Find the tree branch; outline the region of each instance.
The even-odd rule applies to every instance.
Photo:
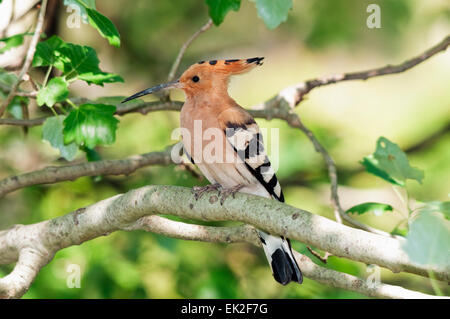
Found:
[[[39,38],[41,34],[44,21],[44,18],[47,5],[47,0],[42,0],[41,6],[36,26],[33,36],[31,40],[23,66],[16,81],[13,85],[7,97],[0,106],[0,118],[2,117],[7,107],[15,95],[19,85],[22,81],[23,78],[28,71],[31,65],[34,55]]]
[[[444,267],[433,267],[429,269],[423,266],[411,263],[401,248],[401,242],[396,239],[384,237],[348,227],[299,209],[271,200],[255,196],[238,193],[235,200],[227,200],[222,206],[215,195],[205,196],[196,202],[189,188],[170,186],[149,186],[113,197],[54,219],[30,225],[17,225],[11,229],[0,231],[0,264],[9,264],[19,260],[12,273],[0,279],[0,297],[21,297],[28,288],[41,268],[49,262],[57,251],[121,229],[126,230],[142,229],[160,233],[178,238],[216,242],[238,242],[243,241],[258,245],[256,235],[251,226],[242,226],[234,228],[190,225],[165,219],[155,214],[169,214],[186,218],[213,221],[233,220],[248,223],[274,234],[284,235],[331,252],[336,255],[386,267],[394,271],[406,271],[426,276],[431,269],[438,279],[449,280],[449,269]],[[337,287],[353,290],[373,296],[402,298],[422,298],[431,296],[388,285],[378,284],[372,285],[356,277],[323,268],[315,264],[308,258],[297,253],[296,257],[306,277]]]
[[[39,117],[41,118],[28,119],[24,119],[4,118],[0,118],[0,125],[9,125],[13,126],[26,127],[39,126],[43,124],[47,118],[48,117]]]
[[[273,103],[281,99],[286,100],[291,108],[293,108],[299,104],[303,99],[305,95],[315,88],[340,82],[354,80],[366,80],[370,78],[386,75],[400,73],[410,69],[423,62],[440,52],[445,51],[450,44],[450,36],[448,36],[431,48],[425,51],[421,54],[402,63],[397,65],[388,65],[383,67],[356,72],[344,73],[317,78],[305,81],[292,86],[285,89],[268,101]]]
[[[247,225],[232,227],[216,227],[196,225],[175,221],[155,215],[140,218],[131,226],[125,230],[143,230],[164,235],[170,237],[186,240],[190,240],[221,243],[232,243],[245,242],[261,248],[261,244],[254,227]],[[311,279],[333,287],[338,288],[355,291],[368,296],[383,298],[426,298],[435,297],[429,295],[405,289],[401,287],[389,285],[381,283],[369,283],[365,280],[330,269],[319,266],[306,256],[294,251],[297,262],[300,266],[304,275]]]
[[[25,97],[36,98],[37,96],[37,90],[33,91],[16,91],[15,94],[17,96],[21,96]],[[6,92],[10,93],[12,90],[13,89],[9,86],[2,83],[0,83],[0,89]]]
[[[36,185],[61,182],[63,181],[74,180],[80,177],[88,176],[109,175],[128,175],[132,173],[136,170],[145,166],[154,165],[167,165],[172,164],[171,156],[170,152],[173,146],[168,146],[165,151],[159,152],[152,152],[140,155],[131,156],[125,159],[115,160],[105,160],[60,166],[50,166],[43,169],[15,176],[13,176],[0,180],[0,198],[9,193],[21,188]]]
[[[301,130],[306,135],[313,145],[316,151],[322,155],[327,166],[330,181],[331,189],[331,199],[334,209],[337,222],[341,222],[341,218],[348,222],[352,225],[361,229],[374,233],[385,236],[393,236],[386,232],[373,228],[355,220],[346,214],[342,207],[341,208],[338,192],[338,181],[336,164],[324,147],[320,143],[315,136],[302,122],[297,114],[291,113],[289,117],[286,120],[291,127],[297,128]]]
[[[123,104],[119,103],[116,105],[116,115],[122,116],[126,114],[133,113],[140,113],[144,115],[150,112],[163,111],[180,111],[183,104],[183,102],[175,101],[160,101],[146,102],[140,101],[135,103]],[[24,126],[29,127],[42,125],[48,117],[39,117],[39,118],[24,120],[26,119],[0,118],[0,125]],[[74,98],[70,99],[75,103],[81,103],[96,102],[83,98]]]
[[[197,31],[184,43],[179,52],[173,64],[168,77],[168,81],[172,81],[174,78],[179,67],[181,60],[185,53],[185,52],[192,42],[201,34],[206,31],[211,27],[213,23],[211,19],[209,19],[207,23],[204,25]]]

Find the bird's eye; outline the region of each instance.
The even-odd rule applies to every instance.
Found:
[[[193,82],[198,82],[200,80],[198,76],[193,76],[192,79]]]

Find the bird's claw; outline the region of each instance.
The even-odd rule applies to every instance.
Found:
[[[226,199],[227,198],[228,198],[231,194],[234,199],[235,197],[235,193],[236,193],[244,187],[246,185],[240,184],[237,185],[229,188],[222,189],[222,190],[220,193],[220,198],[221,196],[220,203],[222,206]]]
[[[216,190],[219,190],[219,194],[220,192],[221,185],[218,183],[214,183],[216,184],[211,184],[204,186],[194,186],[193,189],[194,196],[195,200],[197,200],[201,198],[205,193]]]

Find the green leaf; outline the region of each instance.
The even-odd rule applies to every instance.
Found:
[[[287,20],[289,10],[293,8],[292,0],[253,0],[256,6],[259,18],[261,18],[269,29],[274,29]]]
[[[29,101],[29,97],[14,96],[7,108],[8,113],[12,115],[16,119],[23,119],[23,112],[22,105],[28,105]],[[0,83],[9,86],[16,82],[17,78],[13,73],[7,73],[3,72],[4,70],[0,68]],[[7,93],[0,90],[0,100],[7,98]]]
[[[79,105],[79,108],[72,110],[68,116],[64,121],[65,126],[63,131],[64,133],[64,143],[69,143],[74,142],[78,145],[83,145],[91,149],[92,149],[97,145],[105,145],[112,144],[115,140],[115,134],[117,127],[118,120],[113,116],[116,110],[116,106],[101,104],[88,104]]]
[[[68,80],[72,79],[77,77],[85,81],[89,84],[95,84],[103,86],[103,83],[119,82],[123,82],[123,80],[118,74],[106,73],[100,70],[98,57],[94,49],[87,46],[81,46],[70,43],[66,43],[58,50],[63,66],[63,73]]]
[[[401,228],[397,227],[393,229],[390,233],[390,234],[395,236],[396,235],[404,237],[408,236],[407,235],[407,229],[405,228]]]
[[[424,176],[424,174],[422,170],[410,166],[408,159],[405,153],[401,150],[399,146],[384,137],[380,137],[377,142],[376,151],[372,155],[365,157],[361,163],[365,167],[368,172],[380,177],[393,184],[404,187],[407,179],[413,179],[421,183]]]
[[[406,242],[403,246],[403,250],[407,253],[411,261],[424,265],[437,265],[450,266],[450,222],[443,218],[441,214],[431,213],[421,213],[411,223],[409,232],[406,238]]]
[[[62,70],[65,76],[69,79],[74,77],[79,74],[91,72],[100,72],[99,66],[99,61],[96,53],[94,49],[90,47],[86,46],[82,46],[70,43],[66,43],[57,50],[60,55],[60,59],[62,62]]]
[[[206,2],[209,7],[209,14],[211,18],[216,26],[220,25],[223,21],[226,15],[230,10],[237,11],[240,9],[241,0],[206,0]]]
[[[86,10],[89,18],[89,22],[93,27],[97,29],[101,36],[107,39],[111,45],[116,47],[120,47],[120,36],[117,29],[111,21],[106,17],[101,14],[97,11],[92,9],[87,8]]]
[[[0,39],[0,42],[5,44],[0,48],[0,54],[2,54],[7,51],[15,47],[19,46],[23,44],[24,36],[26,34],[17,34],[6,38]]]
[[[81,46],[76,44],[63,42],[58,36],[54,36],[49,39],[38,44],[33,62],[33,66],[45,66],[52,65],[63,72],[63,76],[68,80],[74,80],[78,78],[85,81],[89,84],[95,84],[103,86],[103,83],[123,82],[123,79],[117,74],[103,72],[99,67],[99,60],[94,49],[88,46]]]
[[[360,204],[352,207],[346,211],[347,214],[351,213],[355,213],[359,215],[372,211],[374,214],[378,216],[387,211],[392,211],[393,209],[391,205],[380,203],[371,202],[367,202],[367,203]]]
[[[371,159],[372,155],[368,156],[370,157],[365,157],[361,163],[366,169],[366,171],[372,174],[382,178],[393,184],[401,186],[405,185],[399,181],[392,178],[384,171],[380,169],[375,165]]]
[[[432,201],[434,202],[429,202],[423,207],[420,210],[421,213],[430,213],[437,212],[442,213],[447,220],[450,220],[450,201],[441,202],[439,201]]]
[[[86,81],[88,83],[92,83],[98,85],[103,85],[103,83],[105,83],[124,82],[123,78],[116,74],[99,71],[99,72],[95,73],[93,72],[89,72],[83,73],[78,75],[78,79]]]
[[[71,162],[75,157],[77,153],[78,149],[77,145],[75,143],[71,143],[67,145],[64,144],[63,127],[64,127],[63,122],[66,117],[61,115],[47,118],[43,125],[43,139],[50,142],[51,146],[59,150],[62,157]]]
[[[69,93],[68,86],[67,82],[61,77],[56,77],[51,79],[48,83],[46,87],[41,88],[37,95],[37,103],[39,106],[46,105],[52,107],[56,102],[60,102],[66,99]]]
[[[114,25],[108,18],[97,11],[95,5],[95,0],[64,0],[64,4],[68,6],[77,7],[83,21],[83,22],[87,22],[96,29],[100,34],[100,35],[108,40],[110,44],[116,47],[120,47],[120,36],[117,29]]]
[[[7,86],[11,86],[16,82],[18,78],[17,77],[14,73],[9,73],[4,70],[5,69],[0,68],[0,83],[1,83]]]
[[[61,70],[63,66],[59,56],[58,49],[64,45],[64,41],[60,38],[55,35],[44,41],[37,44],[35,53],[32,65],[35,67],[44,66],[48,66],[52,65],[56,67]]]
[[[10,103],[7,108],[9,114],[11,114],[14,118],[19,119],[23,119],[23,112],[22,105],[28,105],[29,101],[29,98],[25,97],[17,96],[15,96]]]

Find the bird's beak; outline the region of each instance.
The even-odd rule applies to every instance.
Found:
[[[174,81],[162,84],[146,89],[124,99],[121,103],[124,103],[131,100],[141,97],[145,95],[151,94],[164,89],[181,88],[181,84],[178,79],[177,81]]]

